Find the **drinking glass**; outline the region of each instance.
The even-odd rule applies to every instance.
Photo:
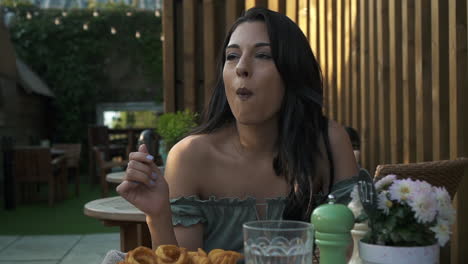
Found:
[[[306,222],[294,221],[272,220],[274,221],[256,221],[248,222],[243,225],[244,249],[245,260],[246,264],[281,264],[285,263],[302,264],[308,264],[312,263],[313,232],[312,224]]]

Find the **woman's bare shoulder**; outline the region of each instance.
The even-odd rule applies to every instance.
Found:
[[[345,179],[357,174],[357,170],[358,166],[354,156],[352,145],[348,134],[343,126],[332,120],[329,120],[328,125],[328,133],[330,145],[331,150],[333,159],[335,176],[335,182]]]
[[[180,141],[172,147],[168,155],[165,170],[165,178],[169,184],[170,194],[171,197],[176,197],[194,195],[199,195],[199,187],[201,182],[204,182],[204,178],[209,169],[209,165],[213,160],[213,136],[210,134],[202,134],[198,135],[190,135]]]

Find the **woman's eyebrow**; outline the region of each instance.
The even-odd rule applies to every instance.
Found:
[[[237,44],[231,44],[227,46],[226,49],[231,48],[239,48],[241,47]]]
[[[255,46],[256,47],[270,46],[270,43],[260,42],[261,43],[256,43]]]
[[[255,48],[267,46],[269,47],[270,45],[270,43],[262,42],[258,42],[260,43],[256,43],[254,46]],[[233,48],[238,48],[239,50],[240,46],[237,44],[231,44],[227,46],[226,49]]]

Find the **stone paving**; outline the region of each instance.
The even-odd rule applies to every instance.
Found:
[[[119,233],[107,233],[105,234],[71,235],[12,236],[0,236],[0,264],[100,264],[106,253],[112,249],[119,249],[120,245]]]

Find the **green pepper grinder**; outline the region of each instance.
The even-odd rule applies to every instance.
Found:
[[[351,210],[344,205],[340,204],[335,204],[335,199],[333,195],[328,195],[329,202],[318,207],[314,210],[311,217],[311,221],[314,227],[315,233],[315,241],[319,248],[320,252],[320,264],[346,264],[346,255],[348,247],[352,243],[351,230],[354,224],[354,216]]]

